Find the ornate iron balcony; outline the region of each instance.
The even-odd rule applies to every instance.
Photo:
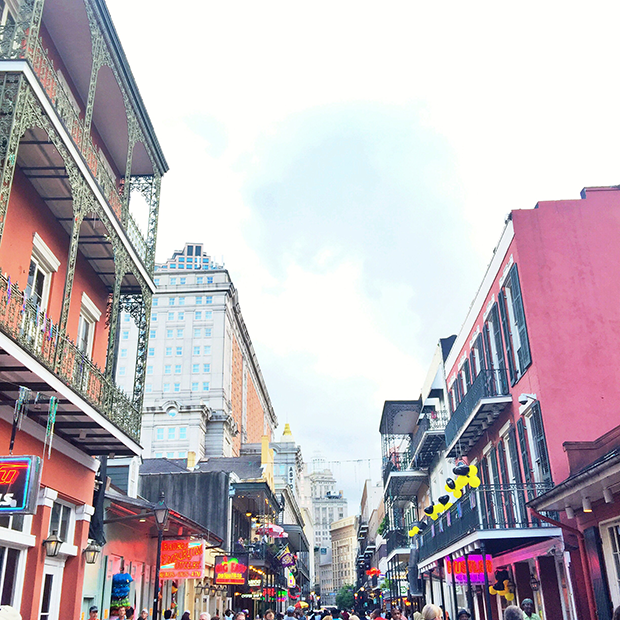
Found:
[[[94,143],[85,126],[85,120],[81,118],[64,83],[60,79],[52,61],[40,38],[33,38],[29,32],[29,23],[18,22],[0,27],[0,59],[24,59],[29,61],[40,84],[83,158],[93,177],[96,181],[111,210],[125,229],[128,238],[137,254],[148,269],[152,270],[153,266],[149,265],[148,246],[144,236],[131,215],[124,199],[123,179],[116,179],[111,172],[108,164],[100,150]]]
[[[511,400],[508,389],[505,369],[481,370],[452,415],[445,428],[445,441],[448,448],[448,456],[456,456],[467,453],[470,444],[474,444],[488,425],[497,418],[499,414]],[[455,446],[457,438],[461,445]]]
[[[0,330],[42,364],[134,441],[139,442],[141,423],[141,414],[131,401],[69,338],[62,334],[51,318],[27,300],[24,293],[13,283],[9,289],[7,278],[0,274]]]
[[[475,531],[496,530],[506,530],[505,539],[511,538],[510,531],[520,530],[523,535],[523,530],[553,527],[548,523],[532,518],[527,508],[526,504],[529,499],[542,494],[550,489],[551,485],[540,483],[531,484],[485,485],[471,489],[435,521],[429,521],[426,530],[417,536],[420,561],[444,549]]]

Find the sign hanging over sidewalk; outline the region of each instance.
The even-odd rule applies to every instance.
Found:
[[[204,555],[205,547],[204,540],[183,539],[179,540],[163,540],[161,548],[161,560],[160,579],[172,579],[203,578],[204,574]]]
[[[245,554],[238,554],[234,556],[220,555],[215,557],[215,585],[232,585],[243,586],[247,585],[249,569],[249,555]]]
[[[1,456],[0,461],[0,515],[20,514],[36,514],[37,498],[39,490],[41,474],[41,458],[37,456]]]

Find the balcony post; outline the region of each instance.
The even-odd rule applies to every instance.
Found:
[[[136,176],[127,177],[130,181],[128,192],[134,189],[140,192],[149,206],[149,211],[146,235],[146,266],[150,273],[153,272],[155,257],[155,249],[157,236],[159,205],[161,182],[161,177],[157,172],[152,175]]]
[[[152,300],[152,295],[146,284],[142,284],[142,289],[141,302],[139,307],[137,320],[138,336],[134,382],[133,404],[140,412],[142,408],[146,370],[151,312]]]
[[[449,559],[451,564],[452,572],[452,594],[454,609],[454,616],[455,620],[459,619],[458,618],[458,604],[457,600],[456,579],[456,575],[454,567],[454,556],[450,554]]]
[[[22,74],[5,73],[0,84],[0,158],[2,162],[2,175],[0,181],[0,242],[1,242],[15,170],[19,144],[23,131],[23,120],[28,96],[27,82]]]
[[[470,613],[472,614],[472,619],[475,620],[472,586],[470,576],[468,557],[468,553],[464,553],[464,557],[466,570],[467,590],[467,599]]]
[[[489,587],[489,581],[487,572],[486,567],[486,553],[485,544],[482,540],[480,545],[481,549],[482,559],[483,565],[484,581],[485,603],[487,608],[487,612],[491,617],[491,604],[492,604],[490,596]]]
[[[122,281],[128,269],[128,260],[119,242],[114,248],[115,268],[115,278],[110,310],[109,317],[109,328],[105,375],[107,379],[113,382],[113,376],[115,371],[116,361],[117,336],[120,310],[120,302]]]

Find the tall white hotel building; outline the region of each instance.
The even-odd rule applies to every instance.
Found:
[[[205,456],[239,456],[241,443],[259,443],[263,435],[272,438],[277,421],[248,331],[241,313],[237,292],[226,269],[212,262],[200,243],[187,243],[182,251],[176,251],[168,261],[156,265],[155,282],[158,288],[153,300],[148,352],[141,439],[145,458],[186,458],[191,451],[199,459]],[[130,395],[133,389],[137,331],[128,313],[123,313],[120,332],[118,364],[116,371],[117,383]]]

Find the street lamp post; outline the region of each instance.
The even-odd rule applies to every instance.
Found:
[[[159,501],[155,506],[153,510],[156,524],[158,531],[157,555],[156,560],[155,585],[154,591],[153,614],[153,620],[158,620],[158,610],[160,587],[160,579],[159,577],[161,561],[161,549],[163,537],[163,533],[167,526],[169,515],[169,511],[164,498],[164,492],[160,491]]]

